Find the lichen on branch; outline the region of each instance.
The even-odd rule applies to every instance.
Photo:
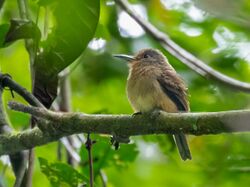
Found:
[[[223,112],[199,113],[168,113],[161,111],[154,111],[151,113],[133,116],[134,115],[90,115],[82,113],[67,113],[55,112],[42,108],[27,106],[14,102],[10,102],[9,107],[14,110],[31,114],[42,120],[38,122],[43,124],[44,126],[43,130],[36,128],[13,134],[1,135],[0,138],[0,155],[8,154],[46,144],[52,142],[69,135],[81,133],[92,133],[113,135],[127,137],[140,135],[157,134],[173,134],[181,131],[187,134],[200,135],[226,133],[241,132],[250,131],[250,110],[229,111]]]

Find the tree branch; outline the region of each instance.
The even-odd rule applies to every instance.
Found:
[[[24,151],[20,151],[9,155],[10,161],[16,178],[15,182],[14,187],[18,187],[21,186],[22,180],[24,176],[26,170],[27,158],[28,154]],[[12,130],[6,119],[6,114],[3,108],[2,95],[4,87],[5,86],[3,86],[6,79],[6,77],[9,78],[8,76],[1,76],[2,74],[0,73],[0,134],[10,134]]]
[[[29,155],[25,152],[16,153],[15,155],[10,155],[10,158],[16,178],[15,187],[24,186],[31,186],[31,177],[32,167],[29,167],[31,169],[26,170],[27,159],[30,166],[33,164],[33,152],[31,151],[30,150]],[[12,80],[10,75],[0,73],[0,83],[2,88],[8,87],[11,91],[13,90],[26,100],[29,104],[35,106],[43,108],[45,107],[40,103],[38,99],[37,99],[29,92],[28,91],[13,80]],[[0,115],[5,115],[2,110]],[[2,127],[6,128],[10,126],[6,125]],[[1,117],[0,121],[4,121]]]
[[[50,142],[55,141],[62,137],[80,133],[91,133],[106,134],[120,136],[131,136],[151,134],[173,134],[181,131],[187,134],[199,135],[225,133],[250,131],[250,110],[245,110],[221,112],[201,113],[167,113],[160,111],[138,116],[124,115],[89,115],[81,113],[56,113],[42,108],[26,106],[18,103],[12,102],[8,104],[11,109],[31,114],[39,118],[47,119],[47,122],[42,124],[47,131],[42,131],[36,127],[32,130],[28,130],[18,133],[0,136],[0,155],[13,153],[49,143]]]
[[[12,80],[10,75],[0,73],[0,81],[2,85],[4,88],[7,87],[11,90],[15,91],[17,93],[27,101],[30,105],[40,107],[44,107],[40,102],[39,100],[23,87],[21,86],[13,80]]]
[[[144,30],[156,40],[160,42],[161,44],[168,52],[197,73],[207,78],[210,78],[222,83],[231,88],[246,92],[250,92],[250,83],[243,82],[232,78],[221,73],[215,70],[199,59],[181,47],[172,40],[171,40],[169,36],[164,33],[160,31],[153,25],[139,16],[136,12],[129,7],[129,3],[127,1],[123,0],[115,0],[116,3],[135,20]]]
[[[7,87],[11,90],[15,91],[17,93],[27,101],[30,105],[40,107],[45,108],[41,102],[27,90],[23,87],[21,86],[12,79],[10,75],[0,73],[0,81],[1,85],[3,88]],[[5,113],[0,109],[0,133],[9,133],[11,132],[11,128],[7,125],[6,126],[7,122],[3,119],[5,118]],[[62,142],[66,148],[69,153],[69,155],[70,153],[75,160],[75,161],[79,162],[80,160],[79,156],[71,146],[67,140],[62,140]],[[66,96],[60,99],[64,100],[67,98],[68,101],[70,97],[66,91],[68,91],[63,89],[63,94],[64,92]],[[67,102],[68,103],[64,106],[62,106],[63,110],[69,109],[70,104]],[[66,77],[64,77],[61,79],[66,79]],[[1,94],[1,90],[0,92]],[[0,103],[1,105],[1,101]]]

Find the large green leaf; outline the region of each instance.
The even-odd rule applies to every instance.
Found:
[[[83,51],[87,45],[94,35],[99,18],[99,11],[100,9],[99,0],[59,0],[52,4],[51,8],[56,21],[55,27],[53,29],[52,33],[49,35],[47,40],[43,44],[43,62],[38,59],[37,63],[41,63],[42,66],[52,75],[58,73],[74,61]]]
[[[56,96],[57,84],[57,74],[69,65],[76,59],[80,56],[94,35],[97,25],[99,18],[100,4],[99,0],[59,0],[57,1],[51,1],[49,5],[51,11],[52,11],[55,21],[55,25],[48,37],[46,41],[42,43],[43,52],[35,59],[35,75],[34,94],[48,107],[50,106]]]
[[[76,186],[76,187],[85,182],[83,181],[87,181],[87,178],[85,177],[72,167],[70,165],[63,163],[58,162],[54,163],[49,163],[46,159],[42,158],[39,158],[40,167],[43,173],[45,174],[52,185],[53,186],[57,187],[64,186],[72,186],[72,187]]]

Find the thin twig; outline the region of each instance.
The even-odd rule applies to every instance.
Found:
[[[45,11],[44,26],[44,33],[43,36],[44,34],[44,39],[47,39],[49,27],[49,10],[48,6],[45,6]]]
[[[22,151],[15,154],[10,155],[10,160],[12,164],[12,167],[14,171],[16,178],[15,182],[14,187],[20,187],[22,183],[23,179],[24,178],[27,166],[28,155],[26,151]],[[17,164],[14,164],[15,163]]]
[[[33,67],[36,56],[38,42],[32,39],[25,39],[25,46],[27,51],[28,51],[30,59],[30,63],[31,77],[32,79],[34,76],[34,74]],[[31,20],[30,17],[28,8],[28,4],[27,0],[17,0],[17,2],[19,10],[20,17],[24,20]]]
[[[38,44],[40,39],[41,38],[36,38],[34,39],[25,39],[25,45],[27,52],[28,50],[30,61],[30,68],[31,74],[32,88],[33,90],[34,85],[35,75],[35,71],[34,66],[35,60],[37,56],[37,52],[39,48]],[[29,155],[30,156],[29,159],[28,171],[26,173],[25,180],[23,183],[23,185],[27,187],[31,187],[32,185],[33,170],[34,164],[34,159],[35,155],[34,150],[31,149]],[[17,0],[19,9],[20,17],[25,20],[25,19],[31,21],[29,13],[28,3],[27,0]],[[30,122],[31,129],[32,128],[35,126],[35,120],[32,118]],[[44,105],[40,105],[41,108]],[[36,14],[39,15],[39,13]],[[38,21],[38,16],[37,19]]]
[[[144,19],[133,10],[130,7],[129,3],[125,0],[115,0],[116,3],[135,20],[142,28],[156,40],[161,43],[162,46],[171,54],[178,59],[183,63],[196,72],[201,75],[205,77],[213,79],[226,85],[234,89],[235,89],[246,92],[250,92],[250,83],[243,82],[232,78],[221,73],[215,70],[199,59],[181,47],[172,40],[170,38],[168,35],[160,31],[153,25],[149,22]]]
[[[62,161],[62,142],[60,141],[58,141],[57,146],[57,159],[58,161]]]
[[[91,140],[90,135],[88,132],[87,139],[87,140],[85,144],[86,148],[88,152],[89,168],[89,177],[90,177],[89,179],[90,187],[93,187],[94,182],[94,178],[93,165],[92,149],[92,146],[94,142]]]
[[[11,90],[15,91],[17,93],[27,101],[30,105],[44,108],[44,107],[40,102],[39,100],[23,87],[21,86],[12,79],[9,75],[0,73],[0,80],[2,84],[3,87],[7,87]]]
[[[59,111],[66,112],[70,112],[71,110],[71,86],[69,78],[66,73],[70,70],[67,68],[62,72],[62,76],[60,76],[59,83],[59,90],[60,90],[58,99]],[[73,145],[73,138],[74,137],[70,136],[63,140],[63,145],[65,146],[67,153],[67,163],[73,166],[77,163],[75,161],[79,162],[80,160],[80,158],[76,156],[79,156],[73,153],[75,152],[72,143]]]
[[[72,159],[75,161],[73,162],[80,163],[81,159],[78,153],[74,150],[72,146],[69,142],[67,138],[64,138],[60,139],[60,142],[63,144],[71,158]]]
[[[99,173],[102,183],[102,187],[106,187],[107,185],[107,177],[105,173],[104,173],[101,169]]]
[[[26,175],[25,174],[26,180],[24,185],[27,187],[31,187],[32,185],[32,180],[33,176],[34,168],[35,154],[34,149],[30,149],[29,151],[28,164],[28,169]]]
[[[30,17],[29,12],[27,10],[27,1],[25,0],[17,0],[18,4],[18,5],[20,16],[23,20],[24,19],[28,20]]]

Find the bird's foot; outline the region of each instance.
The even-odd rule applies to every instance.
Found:
[[[161,110],[159,109],[153,109],[155,110],[151,111],[151,118],[154,119],[160,116],[161,112]]]
[[[111,138],[111,145],[113,145],[116,151],[117,149],[118,151],[120,144],[121,143],[129,143],[130,141],[129,137],[120,135],[119,136],[117,135],[113,135]]]

